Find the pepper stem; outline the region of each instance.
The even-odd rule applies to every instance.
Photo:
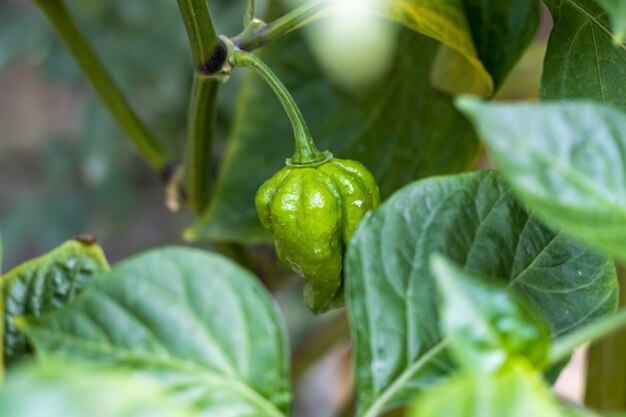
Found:
[[[236,49],[233,52],[235,65],[248,67],[252,69],[264,79],[270,86],[282,104],[291,122],[294,131],[295,141],[295,152],[292,158],[288,160],[288,164],[299,166],[318,164],[332,157],[329,152],[320,152],[317,148],[301,113],[293,98],[284,85],[265,63],[259,58],[253,54]]]

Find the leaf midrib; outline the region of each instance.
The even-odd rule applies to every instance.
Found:
[[[403,389],[408,381],[424,366],[430,363],[433,358],[447,347],[448,341],[447,339],[443,339],[432,347],[423,355],[402,373],[400,375],[395,381],[386,388],[368,408],[363,415],[363,417],[376,417],[382,412],[387,404],[399,391]]]
[[[158,367],[167,368],[184,373],[192,374],[203,379],[208,382],[231,390],[249,400],[270,417],[286,417],[283,413],[272,403],[243,381],[218,373],[194,363],[170,357],[166,358],[159,358],[147,355],[143,355],[139,352],[112,345],[106,345],[65,333],[57,332],[35,325],[27,324],[24,329],[27,333],[33,331],[46,336],[51,340],[70,341],[77,346],[89,351],[109,354],[116,358],[133,360]]]

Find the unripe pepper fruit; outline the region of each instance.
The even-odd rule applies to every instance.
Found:
[[[371,173],[359,162],[334,158],[330,154],[327,159],[316,164],[298,165],[289,164],[262,185],[256,196],[255,204],[262,225],[272,233],[279,258],[290,268],[306,279],[305,290],[305,300],[311,310],[317,314],[342,304],[343,299],[342,280],[343,255],[353,233],[366,212],[378,206],[380,202],[379,189]]]

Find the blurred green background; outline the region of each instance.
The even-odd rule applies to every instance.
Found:
[[[27,0],[0,0],[0,226],[5,244],[5,269],[54,247],[72,236],[85,233],[95,234],[112,262],[154,245],[180,242],[181,230],[193,220],[187,213],[172,214],[165,209],[163,186],[158,177],[139,158],[98,100],[42,16]],[[192,73],[189,48],[176,2],[169,0],[92,0],[67,2],[112,73],[141,115],[175,154],[180,154],[185,131],[187,105]],[[218,1],[214,10],[220,31],[236,34],[240,28],[244,1]],[[228,126],[237,82],[228,84],[221,95],[220,127]]]

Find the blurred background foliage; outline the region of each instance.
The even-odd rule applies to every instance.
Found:
[[[162,183],[138,157],[127,140],[94,95],[69,55],[38,11],[27,0],[0,0],[0,139],[0,224],[6,244],[5,267],[11,267],[35,254],[49,250],[69,237],[86,232],[97,235],[112,262],[146,247],[169,242],[179,242],[181,229],[191,221],[185,213],[173,215],[164,208]],[[87,2],[70,0],[69,5],[83,28],[116,79],[141,115],[175,155],[180,155],[185,131],[187,106],[192,74],[189,47],[176,2],[168,0],[151,0],[121,1],[95,0]],[[215,12],[220,31],[235,34],[240,28],[244,2],[217,1]],[[224,87],[221,97],[223,111],[219,112],[218,139],[223,137],[231,117],[237,81]]]
[[[96,97],[44,19],[28,0],[0,0],[0,221],[5,251],[4,270],[54,248],[70,237],[86,233],[96,235],[112,263],[150,247],[167,244],[181,244],[181,232],[195,220],[188,212],[171,213],[165,208],[163,183],[138,156]],[[175,0],[66,0],[79,23],[113,75],[142,117],[175,155],[181,155],[192,74],[190,50]],[[350,361],[345,322],[342,311],[313,318],[301,301],[301,280],[275,279],[285,275],[271,249],[258,247],[251,251],[237,246],[222,245],[217,248],[255,271],[275,292],[285,314],[294,353],[294,373],[301,377],[295,392],[297,415],[330,416],[331,408],[347,401],[350,395]],[[500,90],[499,97],[509,98],[537,97],[549,21],[538,38]],[[214,168],[224,151],[236,106],[238,89],[242,81],[242,71],[236,71],[230,82],[220,88]],[[241,29],[245,0],[213,0],[211,4],[218,32],[235,36]],[[307,369],[318,353],[330,347],[334,346],[329,355],[313,369]],[[319,404],[327,404],[329,410],[321,410]]]

